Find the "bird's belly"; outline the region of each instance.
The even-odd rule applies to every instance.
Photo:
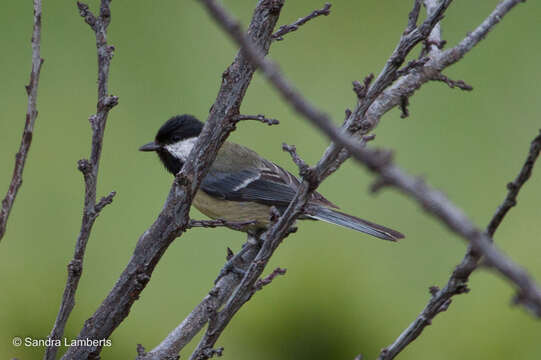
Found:
[[[231,201],[213,198],[200,189],[196,194],[192,204],[201,212],[212,219],[221,219],[232,222],[240,222],[257,221],[257,227],[266,227],[270,221],[270,207],[265,205],[252,202],[243,202]]]

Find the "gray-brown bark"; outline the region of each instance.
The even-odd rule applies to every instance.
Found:
[[[115,48],[107,43],[107,29],[110,22],[110,0],[102,0],[98,17],[91,13],[87,5],[80,2],[77,3],[80,14],[95,33],[96,40],[98,71],[97,81],[98,85],[97,108],[96,114],[90,116],[89,120],[92,130],[92,134],[90,158],[79,160],[78,168],[83,174],[85,186],[83,214],[80,232],[77,239],[73,258],[67,266],[67,279],[61,302],[60,308],[49,338],[53,340],[59,340],[63,335],[69,317],[75,305],[75,297],[79,282],[82,275],[85,251],[95,221],[104,207],[112,202],[115,192],[109,194],[96,203],[96,192],[100,159],[103,146],[103,138],[109,111],[118,104],[118,97],[109,95],[108,88],[110,62]],[[55,360],[58,349],[53,341],[46,349],[44,356],[44,360]]]
[[[28,98],[26,117],[25,124],[19,149],[15,157],[15,163],[12,178],[7,192],[2,202],[0,209],[0,242],[6,232],[7,222],[19,189],[22,184],[22,177],[26,161],[32,140],[35,121],[38,115],[37,106],[37,98],[41,67],[43,63],[40,52],[41,42],[41,27],[42,5],[41,0],[34,0],[33,5],[33,29],[31,42],[32,44],[32,64],[29,83],[25,86]]]
[[[398,105],[407,117],[407,99],[423,84],[431,80],[443,81],[452,87],[470,90],[465,82],[449,80],[440,71],[459,60],[478,43],[505,14],[521,0],[504,0],[478,28],[452,49],[443,51],[439,21],[452,0],[424,0],[428,14],[426,20],[417,25],[421,8],[421,0],[415,0],[404,31],[397,46],[376,78],[368,75],[362,83],[354,82],[357,103],[353,111],[346,111],[346,119],[342,128],[335,127],[328,116],[317,109],[280,73],[277,66],[265,58],[273,39],[279,39],[315,17],[329,14],[330,4],[273,33],[284,0],[259,0],[247,33],[213,0],[200,0],[214,18],[241,48],[234,61],[223,74],[221,86],[203,130],[185,165],[174,181],[164,207],[151,227],[140,237],[131,259],[115,285],[91,318],[87,319],[78,339],[105,340],[126,317],[148,282],[156,265],[172,241],[188,229],[195,227],[238,226],[224,221],[191,221],[188,216],[193,197],[222,144],[241,120],[256,120],[271,125],[278,122],[261,115],[240,115],[240,106],[255,70],[259,68],[288,104],[333,140],[316,166],[311,167],[300,158],[294,146],[283,145],[298,166],[302,182],[295,197],[283,214],[271,214],[272,226],[257,239],[250,238],[239,253],[227,257],[243,272],[225,271],[200,304],[155,348],[147,353],[139,345],[138,359],[176,359],[180,350],[208,323],[208,328],[190,359],[206,359],[222,353],[222,348],[214,349],[215,344],[234,316],[255,293],[285,271],[279,268],[262,278],[265,267],[282,240],[294,230],[293,226],[313,191],[351,156],[379,177],[374,189],[390,185],[418,202],[426,211],[470,243],[468,253],[443,290],[432,288],[432,298],[426,309],[399,338],[380,355],[380,359],[391,359],[419,335],[432,318],[447,308],[451,297],[464,291],[469,274],[474,271],[481,254],[487,263],[510,280],[520,290],[516,300],[541,316],[541,292],[525,271],[495,248],[491,241],[494,231],[515,201],[520,188],[528,178],[541,146],[541,135],[534,140],[527,162],[509,190],[508,196],[494,217],[486,233],[481,232],[456,206],[439,192],[392,164],[391,158],[387,152],[366,148],[366,143],[373,138],[372,131],[386,112]],[[75,293],[81,274],[85,248],[94,220],[104,206],[112,201],[113,193],[96,203],[96,184],[104,130],[108,112],[117,102],[117,98],[108,95],[107,80],[113,48],[107,45],[106,30],[110,20],[110,0],[102,0],[99,17],[94,16],[84,4],[78,3],[80,13],[95,32],[98,50],[98,112],[90,118],[93,134],[90,160],[81,160],[78,165],[85,178],[85,203],[83,219],[74,257],[68,268],[68,279],[60,311],[50,337],[60,338],[74,303]],[[72,346],[68,350],[63,359],[99,358],[101,346],[80,347]],[[425,43],[419,58],[403,66],[406,57],[421,42]],[[48,348],[45,359],[55,359],[56,348]]]
[[[129,313],[131,307],[148,282],[156,264],[172,241],[182,234],[189,222],[189,210],[193,196],[210,165],[215,159],[218,149],[233,129],[234,117],[239,114],[239,109],[255,69],[240,52],[232,64],[223,72],[221,88],[200,136],[185,165],[175,180],[162,210],[153,224],[140,238],[130,261],[113,288],[97,310],[86,322],[78,337],[80,339],[106,339]],[[262,52],[266,53],[270,45],[272,33],[279,15],[283,2],[278,0],[260,0],[257,5],[248,32],[251,39]],[[63,359],[85,359],[98,357],[102,347],[70,347]]]
[[[449,308],[453,296],[469,292],[467,285],[471,273],[476,269],[481,258],[481,253],[473,250],[471,245],[466,254],[459,265],[458,264],[447,283],[441,290],[434,286],[430,288],[431,297],[428,303],[422,311],[417,317],[399,336],[391,345],[383,349],[378,359],[381,360],[388,360],[392,359],[420,335],[426,326],[430,325],[432,321],[440,312],[445,311]],[[508,189],[508,193],[503,202],[499,207],[487,227],[486,232],[489,237],[492,237],[505,216],[512,207],[516,205],[516,199],[520,190],[525,183],[530,178],[533,167],[539,155],[541,148],[541,135],[538,135],[532,142],[525,162],[515,180],[507,185]]]
[[[211,0],[202,0],[212,16],[238,43],[249,57],[262,71],[283,97],[292,107],[318,127],[334,142],[315,169],[304,170],[305,180],[285,214],[263,236],[263,248],[254,261],[237,289],[223,309],[209,323],[209,327],[198,347],[192,355],[191,359],[205,359],[214,355],[213,347],[217,339],[234,314],[253,294],[253,287],[256,279],[264,269],[265,261],[270,256],[286,232],[285,227],[291,225],[300,212],[311,189],[314,189],[325,175],[325,169],[335,169],[347,156],[340,156],[342,146],[357,160],[379,176],[379,182],[389,186],[393,186],[420,203],[427,212],[439,219],[453,231],[459,234],[471,244],[473,250],[484,255],[487,262],[520,289],[519,297],[536,315],[541,316],[541,293],[537,286],[524,270],[507,258],[492,245],[489,237],[476,228],[462,212],[439,192],[430,188],[420,180],[408,175],[392,164],[389,157],[379,151],[369,150],[359,146],[352,137],[334,127],[327,116],[308,103],[281,75],[271,61],[263,58],[238,29],[236,24],[221,7]],[[412,26],[418,16],[420,2],[416,2],[410,16],[407,29],[395,51],[374,83],[369,87],[369,81],[365,82],[365,90],[358,86],[359,103],[355,111],[350,113],[345,125],[350,132],[356,132],[354,125],[356,121],[360,123],[362,133],[372,129],[377,122],[367,123],[362,120],[367,109],[396,78],[400,72],[399,68],[408,53],[415,44],[410,41],[418,31],[428,36],[450,2],[441,2],[430,11],[427,20],[418,28]],[[478,42],[490,29],[495,24],[491,21],[492,15],[474,35],[470,35],[457,46],[458,50],[447,54],[445,61],[449,64],[457,60],[474,45],[463,46],[470,40],[470,44]],[[509,1],[500,4],[496,12],[503,8],[502,16],[519,2]],[[428,61],[424,61],[413,65],[408,64],[403,74],[413,71]],[[429,79],[442,80],[438,73]],[[399,96],[398,101],[402,104],[404,96]],[[260,257],[267,244],[269,249]],[[434,36],[439,37],[439,29]]]

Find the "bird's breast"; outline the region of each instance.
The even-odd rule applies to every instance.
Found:
[[[266,205],[253,202],[248,202],[232,201],[215,198],[209,195],[201,189],[197,192],[192,204],[203,214],[213,219],[222,219],[231,222],[241,222],[256,221],[258,227],[266,227],[270,221],[270,207]]]

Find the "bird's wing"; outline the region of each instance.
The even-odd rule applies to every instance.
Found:
[[[286,184],[294,189],[295,194],[300,183],[299,179],[290,173],[279,166],[267,160],[264,160],[264,164],[265,170],[264,172],[267,179],[272,179]],[[327,206],[338,209],[339,207],[334,204],[318,192],[313,192],[311,197],[311,201]],[[290,202],[293,197],[287,202]]]
[[[272,162],[264,160],[259,168],[255,169],[245,170],[233,173],[229,172],[219,171],[211,169],[209,175],[204,178],[201,184],[201,189],[210,195],[226,200],[235,201],[253,201],[271,206],[284,207],[290,203],[294,196],[300,183],[296,177]],[[313,200],[328,206],[337,207],[318,193],[314,193]]]

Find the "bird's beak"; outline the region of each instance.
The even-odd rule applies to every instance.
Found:
[[[150,142],[140,147],[139,150],[142,151],[147,152],[160,150],[159,149],[162,147],[154,142]]]

